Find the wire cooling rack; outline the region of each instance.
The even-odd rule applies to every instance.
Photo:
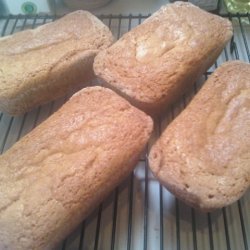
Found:
[[[158,183],[149,170],[147,158],[148,150],[146,150],[134,171],[127,180],[114,190],[112,194],[97,208],[93,208],[92,214],[66,239],[62,242],[58,249],[73,250],[102,250],[111,249],[141,250],[174,249],[178,250],[189,249],[199,250],[216,249],[248,250],[250,245],[250,192],[248,191],[241,200],[227,207],[212,213],[201,213],[187,206],[177,199]],[[172,107],[163,119],[159,121],[154,132],[154,137],[147,147],[159,136],[163,128],[183,109],[205,80],[222,62],[237,58],[250,63],[250,24],[250,15],[224,15],[232,21],[234,28],[234,37],[224,50],[216,62],[181,100]],[[4,152],[23,136],[44,120],[61,106],[70,95],[38,108],[22,116],[12,117],[6,114],[0,113],[0,153]],[[0,34],[3,36],[29,28],[34,28],[40,25],[53,21],[57,16],[11,16],[0,17]],[[118,15],[101,15],[100,19],[109,26],[114,35],[118,38],[123,34],[142,22],[149,15],[130,15],[126,16]]]

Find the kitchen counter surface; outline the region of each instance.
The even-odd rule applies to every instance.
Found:
[[[138,14],[148,14],[154,12],[158,9],[163,5],[170,2],[167,0],[116,0],[112,0],[110,3],[100,8],[95,9],[91,10],[91,12],[97,15],[102,14]],[[70,9],[64,6],[62,2],[62,1],[57,0],[56,3],[56,14],[60,15],[66,13],[70,11]]]

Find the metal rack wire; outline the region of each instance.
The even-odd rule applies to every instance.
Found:
[[[186,249],[212,249],[223,249],[248,250],[250,246],[250,192],[247,192],[241,200],[228,207],[212,213],[202,214],[187,206],[173,196],[164,188],[160,185],[149,170],[147,158],[148,150],[146,150],[136,168],[127,180],[114,190],[113,194],[100,205],[61,245],[58,249],[100,250],[113,249],[142,250],[161,249],[175,249],[179,250]],[[223,15],[231,20],[234,26],[234,37],[214,64],[194,86],[192,90],[182,98],[179,103],[175,104],[162,120],[158,122],[151,143],[159,136],[162,130],[187,104],[208,76],[212,73],[215,68],[225,61],[236,59],[250,62],[250,24],[250,14],[244,15]],[[50,115],[67,100],[67,96],[56,101],[38,108],[23,116],[15,117],[0,113],[0,154],[5,151],[18,140]],[[3,36],[29,28],[34,28],[45,23],[50,22],[57,18],[56,16],[14,16],[0,17],[0,34]],[[142,22],[148,15],[127,16],[117,15],[101,15],[100,19],[109,26],[114,35],[118,38],[124,33]]]

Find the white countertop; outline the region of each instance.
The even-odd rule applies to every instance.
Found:
[[[111,2],[107,4],[103,7],[90,10],[93,13],[97,15],[102,14],[143,14],[148,14],[153,12],[159,9],[163,5],[170,2],[168,0],[111,0]],[[62,0],[48,0],[42,3],[37,0],[30,0],[37,6],[41,6],[37,8],[48,13],[50,8],[50,14],[54,14],[61,15],[73,11],[73,9],[66,7]],[[0,15],[15,14],[23,14],[21,8],[21,7],[25,0],[0,0]]]
[[[173,0],[110,0],[112,1],[103,7],[90,10],[93,14],[97,15],[104,14],[124,14],[122,15],[131,14],[135,15],[138,14],[147,14],[152,13],[159,9],[162,5],[166,4]],[[32,2],[36,5],[40,7],[37,8],[43,11],[42,12],[53,14],[62,15],[66,13],[71,12],[74,10],[66,7],[62,0],[48,0],[43,2],[39,2],[39,0],[34,0],[30,2]],[[21,6],[25,0],[0,0],[0,14],[2,15],[13,14],[17,14],[21,13]]]
[[[90,11],[96,15],[101,14],[148,14],[153,12],[157,10],[163,5],[169,2],[168,0],[112,0],[110,3],[103,7],[92,10]],[[57,14],[63,14],[70,11],[70,9],[63,6],[62,1],[57,0],[56,13]]]

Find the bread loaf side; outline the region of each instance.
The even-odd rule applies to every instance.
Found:
[[[250,80],[250,64],[245,63],[238,61],[233,61],[224,64],[215,71],[209,78],[202,88],[187,107],[166,129],[151,150],[149,157],[149,164],[154,174],[164,186],[180,199],[192,206],[204,211],[209,211],[223,207],[230,204],[239,199],[250,186]]]
[[[52,249],[62,240],[126,177],[131,173],[152,131],[152,119],[132,106],[126,101],[110,90],[99,87],[89,87],[77,93],[58,111],[24,137],[0,157],[0,250],[21,250],[34,249],[39,250]]]
[[[94,58],[99,51],[111,45],[113,38],[111,32],[103,23],[90,13],[85,11],[77,11],[69,14],[56,21],[41,26],[35,29],[22,31],[0,39],[0,110],[12,114],[21,114],[35,107],[55,99],[64,95],[73,88],[78,88],[84,86],[93,76],[93,62]]]

